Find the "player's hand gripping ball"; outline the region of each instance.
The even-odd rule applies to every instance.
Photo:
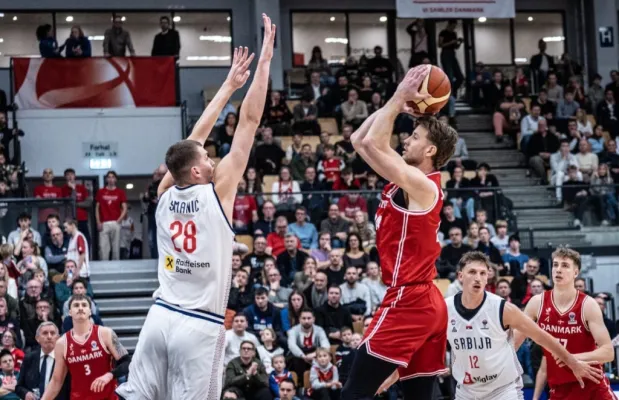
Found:
[[[414,101],[408,101],[407,105],[416,115],[435,115],[448,103],[451,92],[451,83],[449,78],[441,68],[431,65],[422,65],[414,68],[428,68],[429,72],[421,84],[418,90],[420,95],[429,95],[424,100]]]

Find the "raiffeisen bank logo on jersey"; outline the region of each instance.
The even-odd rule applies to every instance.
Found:
[[[164,262],[164,269],[171,272],[175,272],[183,274],[192,274],[192,269],[197,268],[210,268],[210,262],[197,262],[175,258],[166,254]]]

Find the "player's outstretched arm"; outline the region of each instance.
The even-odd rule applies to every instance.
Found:
[[[582,361],[597,362],[595,363],[603,364],[614,360],[614,351],[609,333],[604,323],[603,315],[598,305],[594,302],[592,298],[587,297],[584,302],[584,317],[588,325],[590,331],[598,347],[593,351],[584,353],[576,354],[576,358]]]
[[[200,118],[195,125],[190,136],[186,139],[196,141],[204,145],[223,109],[234,92],[244,86],[250,74],[249,67],[254,57],[254,54],[248,55],[248,47],[239,47],[234,49],[234,53],[232,65],[228,75],[226,79],[214,97],[209,103]],[[159,196],[174,184],[173,178],[167,171],[159,186],[158,191]]]
[[[95,379],[91,385],[91,391],[98,393],[102,392],[107,384],[113,379],[126,375],[129,371],[130,357],[127,351],[121,343],[116,333],[111,328],[100,327],[101,334],[104,346],[112,355],[116,361],[115,368],[111,371]]]
[[[267,15],[263,13],[264,31],[263,45],[253,81],[248,91],[242,106],[238,125],[234,134],[230,152],[224,157],[216,168],[214,177],[215,189],[220,200],[224,211],[228,219],[232,220],[232,210],[238,184],[246,168],[256,132],[263,114],[267,93],[270,67],[273,51],[276,29]]]
[[[572,371],[582,387],[584,387],[584,379],[588,379],[598,384],[603,377],[603,374],[600,368],[579,360],[567,351],[559,341],[543,330],[517,307],[511,303],[505,303],[503,318],[504,324],[518,330],[552,353],[560,360],[564,362]]]
[[[524,313],[527,316],[533,321],[536,321],[538,312],[541,305],[541,295],[535,295],[530,299],[525,308]],[[514,347],[516,351],[518,350],[524,341],[528,336],[517,329],[514,329]]]
[[[65,341],[64,337],[56,342],[54,353],[55,355],[54,360],[54,371],[49,383],[46,388],[41,400],[54,400],[62,388],[67,374],[67,366],[64,357]]]
[[[410,70],[398,87],[394,95],[383,108],[375,113],[375,119],[371,122],[367,135],[363,131],[357,134],[356,143],[356,149],[363,158],[378,174],[402,188],[415,202],[424,208],[431,206],[438,194],[435,185],[418,168],[408,165],[404,160],[390,145],[390,139],[394,122],[399,113],[406,109],[406,101],[425,99],[426,96],[419,94],[418,89],[429,72],[427,68],[416,68]]]

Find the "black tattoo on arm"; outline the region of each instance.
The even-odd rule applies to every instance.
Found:
[[[119,359],[123,357],[128,354],[128,352],[120,342],[120,341],[116,333],[112,330],[111,329],[112,340],[112,344],[118,355]]]

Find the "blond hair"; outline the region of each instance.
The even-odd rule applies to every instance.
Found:
[[[581,267],[581,258],[580,253],[572,249],[565,247],[561,246],[556,249],[552,254],[552,260],[559,258],[564,258],[572,260],[574,264],[580,272]]]

